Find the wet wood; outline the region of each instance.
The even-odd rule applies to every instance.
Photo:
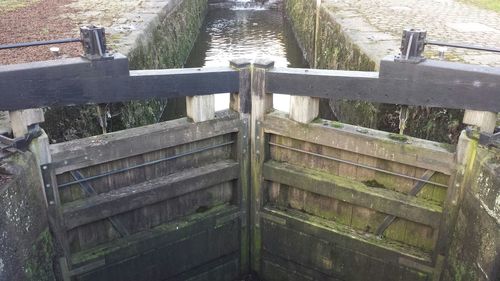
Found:
[[[88,272],[80,272],[77,280],[106,280],[111,276],[120,280],[138,280],[144,278],[145,274],[159,273],[161,277],[157,275],[148,275],[147,280],[161,280],[200,266],[215,259],[220,255],[229,255],[238,251],[239,247],[235,225],[240,217],[232,215],[238,210],[227,206],[222,206],[208,211],[190,216],[135,235],[93,248],[73,256],[72,260],[74,267],[79,268],[104,261],[104,266],[89,269]],[[157,267],[155,271],[140,271],[136,268],[148,268],[152,266]],[[165,265],[165,260],[170,260],[169,265]],[[222,218],[226,222],[218,223]],[[232,218],[226,220],[226,216]]]
[[[403,141],[391,139],[390,134],[385,132],[362,128],[346,124],[341,124],[339,129],[331,126],[326,126],[321,123],[313,123],[306,125],[299,124],[288,119],[284,114],[278,112],[274,112],[266,116],[264,124],[264,129],[266,132],[280,135],[300,140],[344,150],[350,152],[401,163],[408,165],[441,172],[450,176],[455,163],[455,155],[437,143],[408,137]]]
[[[262,127],[264,117],[272,108],[272,95],[268,95],[266,91],[266,71],[274,66],[274,62],[266,60],[260,60],[255,63],[252,74],[251,89],[251,137],[250,142],[251,154],[250,158],[251,168],[251,201],[250,218],[251,232],[250,265],[252,270],[259,272],[261,264],[261,243],[260,212],[263,205],[263,187],[262,166],[266,157],[265,138],[264,131]]]
[[[376,259],[378,258],[394,265],[399,265],[399,260],[403,257],[423,265],[430,265],[431,261],[429,254],[413,247],[407,246],[401,243],[387,242],[378,239],[372,235],[358,235],[353,231],[346,227],[296,211],[291,210],[281,211],[270,208],[266,208],[264,218],[267,229],[264,229],[269,235],[264,234],[263,241],[265,249],[279,255],[287,255],[294,258],[298,262],[303,258],[321,259],[321,254],[316,251],[311,251],[312,248],[322,252],[322,247],[315,247],[308,242],[300,243],[300,241],[285,241],[276,237],[289,237],[301,234],[302,239],[308,239],[307,235],[314,236],[318,241],[329,242],[328,245],[342,245],[340,249],[334,252],[339,255],[346,254],[345,259],[350,254],[345,252],[347,249],[367,255]],[[292,243],[296,247],[288,247],[289,250],[282,249],[278,250],[274,245],[279,246],[288,243]],[[278,224],[266,218],[275,217],[282,220],[285,224]],[[291,254],[301,249],[305,249],[312,254],[306,254]],[[339,266],[333,263],[329,266]],[[338,256],[335,260],[333,256],[334,260],[340,261]],[[330,272],[334,268],[329,268]]]
[[[431,207],[427,202],[413,198],[381,188],[371,188],[361,183],[315,171],[286,164],[282,164],[274,162],[268,162],[264,164],[264,179],[292,186],[314,193],[344,201],[354,205],[361,206],[417,222],[437,228],[438,227],[441,214],[441,209],[433,206]]]

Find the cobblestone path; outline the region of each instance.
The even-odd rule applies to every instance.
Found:
[[[407,28],[419,28],[428,30],[427,38],[430,40],[470,44],[496,47],[500,47],[500,14],[495,12],[459,2],[455,0],[350,0],[323,0],[323,3],[334,16],[343,26],[356,43],[363,45],[367,48],[379,48],[375,52],[378,56],[385,54],[394,54],[394,49],[399,48],[402,29]],[[500,66],[500,54],[460,49],[448,48],[447,60],[495,66]],[[427,46],[426,57],[437,56],[437,47]]]

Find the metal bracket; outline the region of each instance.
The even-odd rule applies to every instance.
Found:
[[[481,132],[475,127],[471,126],[469,126],[465,128],[466,136],[471,139],[477,140],[479,145],[481,145],[489,147],[500,148],[500,132],[493,133],[489,133]]]
[[[492,147],[500,148],[500,132],[491,134],[492,133],[488,133],[480,132],[479,135],[478,143],[485,146]]]
[[[105,32],[104,28],[91,25],[89,26],[84,26],[80,28],[80,32],[81,40],[83,47],[84,51],[84,55],[88,60],[93,60],[113,59],[113,57],[107,53],[105,36]]]
[[[425,60],[425,57],[422,56],[425,47],[426,39],[427,32],[425,30],[415,29],[405,29],[403,32],[401,46],[401,54],[395,58],[395,62],[410,63],[419,63]]]
[[[38,124],[33,124],[28,127],[28,132],[25,136],[12,139],[2,135],[0,135],[0,159],[4,158],[17,150],[24,151],[28,150],[30,144],[32,140],[38,137],[42,134],[42,131]]]

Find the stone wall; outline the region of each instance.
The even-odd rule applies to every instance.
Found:
[[[175,0],[179,4],[171,9],[161,11],[138,38],[135,46],[128,54],[131,69],[145,69],[178,68],[183,67],[190,53],[206,15],[207,9],[207,0],[189,0],[185,1]],[[168,101],[162,100],[154,100],[143,102],[131,102],[123,109],[122,120],[126,127],[134,127],[166,120],[174,119],[186,116],[186,111],[185,98],[176,98]],[[155,112],[149,109],[157,109]]]
[[[447,260],[443,273],[443,281],[487,281],[500,280],[500,164],[499,160],[500,153],[481,147],[470,151],[471,159],[466,171],[466,175],[463,185],[463,196],[458,213],[456,224],[451,239],[451,245],[449,249]]]
[[[163,0],[156,3],[159,7],[150,8],[140,7],[130,16],[139,15],[144,19],[143,23],[137,26],[138,30],[125,34],[111,32],[119,27],[114,25],[107,34],[107,39],[110,43],[110,48],[129,57],[131,69],[179,68],[183,66],[189,55],[205,18],[207,10],[207,0]],[[150,101],[130,102],[102,105],[101,112],[109,112],[108,117],[103,114],[102,118],[108,118],[106,127],[108,132],[121,130],[185,116],[185,98],[168,101],[155,99]],[[47,132],[52,142],[59,142],[102,134],[97,107],[93,105],[82,106],[51,108],[45,114],[46,121],[43,127]],[[155,4],[154,1],[145,1],[145,4]],[[97,19],[97,23],[101,22]]]
[[[28,280],[39,281],[54,280],[53,265],[54,249],[47,219],[45,202],[40,174],[34,155],[29,152],[24,153],[20,152],[0,162],[0,281],[21,281]]]
[[[347,70],[374,71],[378,66],[374,59],[365,54],[342,30],[342,26],[336,20],[333,13],[329,10],[323,7],[320,8],[319,19],[318,33],[315,37],[316,27],[316,2],[311,0],[285,0],[285,8],[287,16],[292,26],[296,38],[303,52],[304,56],[309,63],[320,69],[334,69]],[[378,121],[377,115],[378,109],[378,105],[372,103],[352,101],[330,101],[323,99],[320,105],[320,115],[324,118],[331,119],[334,115],[339,121],[351,124],[360,125],[366,127],[376,128]],[[320,38],[315,46],[315,38]]]

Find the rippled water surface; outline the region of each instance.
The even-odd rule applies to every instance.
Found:
[[[209,5],[209,12],[186,65],[188,67],[217,66],[228,66],[231,59],[236,58],[266,58],[274,60],[276,67],[308,67],[288,25],[281,9],[279,2],[268,2],[264,4],[249,1],[241,0],[230,2],[225,2]],[[284,111],[288,111],[289,97],[284,95],[274,95],[274,108]],[[229,102],[229,94],[217,94],[215,103],[217,110],[228,108]]]

